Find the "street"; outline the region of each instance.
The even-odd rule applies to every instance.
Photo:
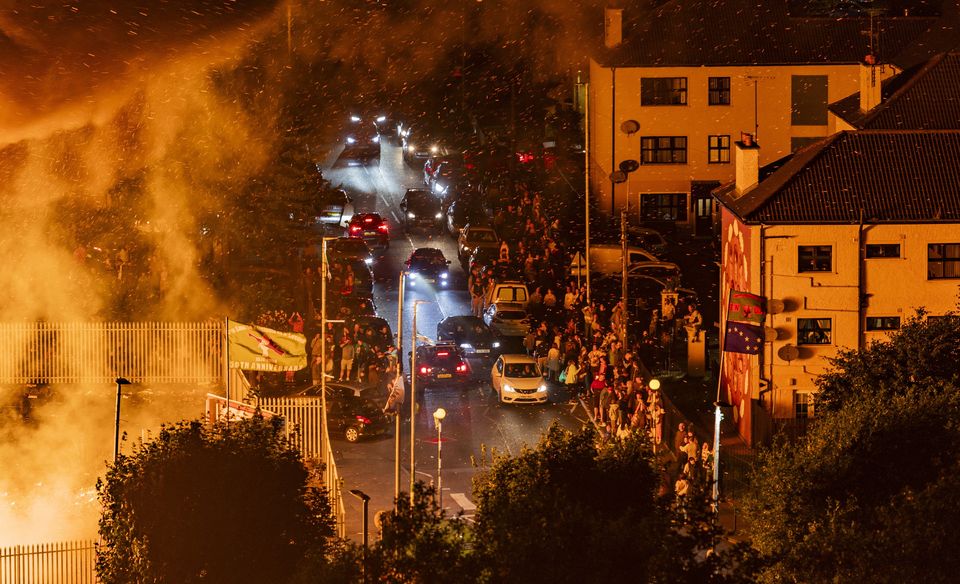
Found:
[[[470,359],[474,384],[465,389],[427,389],[415,419],[416,479],[435,484],[437,472],[437,433],[432,414],[440,406],[447,411],[442,427],[442,459],[443,508],[452,516],[462,511],[468,518],[476,507],[471,500],[471,479],[485,459],[488,464],[493,452],[515,455],[525,446],[534,446],[543,430],[555,422],[569,428],[578,428],[590,421],[580,404],[568,404],[569,397],[561,387],[551,386],[550,403],[543,405],[499,405],[490,387],[490,361]],[[380,164],[339,168],[323,168],[324,176],[334,185],[342,184],[353,196],[356,211],[377,211],[390,223],[391,247],[373,266],[375,281],[374,297],[378,314],[389,322],[396,333],[399,272],[412,250],[419,247],[438,247],[450,261],[450,289],[438,290],[425,283],[406,287],[402,328],[403,344],[401,355],[406,356],[411,350],[414,301],[427,301],[417,309],[417,334],[435,339],[437,323],[445,317],[470,313],[470,301],[466,286],[466,277],[457,260],[456,242],[446,231],[434,233],[405,233],[400,223],[401,214],[398,205],[406,188],[422,188],[422,169],[405,165],[399,146],[383,143]],[[345,494],[351,489],[359,489],[370,496],[370,531],[374,533],[373,517],[379,511],[392,508],[394,495],[394,437],[390,435],[352,444],[333,438],[333,447]],[[362,531],[361,502],[348,494],[345,498],[348,537],[359,541]],[[402,427],[400,490],[410,491],[409,421],[405,420]]]

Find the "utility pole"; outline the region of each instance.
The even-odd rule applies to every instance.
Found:
[[[405,283],[407,276],[407,271],[401,271],[399,278],[398,307],[397,328],[397,379],[395,383],[403,383],[402,353],[403,309],[404,301]],[[398,404],[396,409],[395,430],[395,490],[394,494],[395,506],[399,500],[400,490],[400,468],[401,418],[402,404]]]
[[[626,206],[621,211],[621,261],[622,265],[621,314],[621,341],[626,347],[627,343],[627,331],[629,311],[628,308],[628,265],[627,242],[627,210]]]
[[[586,304],[590,306],[591,296],[590,267],[590,137],[589,118],[590,88],[589,83],[585,83],[584,118],[584,130],[585,184],[584,199],[585,197],[585,252],[586,274]]]

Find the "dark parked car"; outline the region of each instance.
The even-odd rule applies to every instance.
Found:
[[[327,394],[326,399],[328,424],[332,436],[341,435],[349,442],[357,442],[361,437],[381,435],[387,432],[390,426],[389,422],[382,410],[383,405],[378,402],[377,388],[353,383],[326,383]],[[311,397],[321,397],[322,385],[316,384],[298,392],[294,396]]]
[[[339,261],[360,260],[368,264],[372,263],[372,256],[369,247],[363,239],[347,237],[342,237],[327,242],[327,255],[328,261],[332,264]]]
[[[352,331],[355,325],[359,325],[363,340],[369,343],[380,350],[384,350],[389,346],[394,344],[394,337],[389,324],[386,320],[377,316],[364,315],[347,319],[346,327]]]
[[[452,344],[417,346],[416,373],[417,389],[429,387],[459,385],[469,382],[470,368],[463,354],[458,347]]]
[[[356,238],[361,239],[366,242],[369,247],[374,250],[385,250],[389,248],[389,231],[386,221],[377,213],[358,213],[353,216],[348,227],[348,233],[351,238]]]
[[[443,224],[443,213],[440,199],[423,189],[408,189],[399,205],[404,215],[405,226],[408,230],[417,227],[426,227],[432,229],[439,229]]]
[[[449,279],[449,267],[450,261],[445,258],[441,250],[436,248],[417,248],[412,253],[410,257],[405,263],[409,281],[412,285],[419,281],[424,281],[442,286],[447,286]]]
[[[461,230],[468,224],[474,224],[478,225],[485,224],[487,220],[478,197],[465,194],[458,199],[454,201],[447,207],[446,214],[446,224],[448,232],[455,238],[459,238]]]
[[[493,357],[498,351],[501,344],[496,335],[479,317],[467,315],[448,317],[437,324],[437,342],[451,342],[461,350],[466,356]]]
[[[469,257],[469,258],[463,266],[466,271],[472,270],[474,266],[483,267],[491,265],[493,261],[499,259],[499,247],[495,248],[487,247],[477,247]]]

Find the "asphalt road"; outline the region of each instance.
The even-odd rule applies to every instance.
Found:
[[[589,421],[582,406],[568,404],[568,395],[559,387],[551,387],[550,402],[544,405],[499,405],[490,388],[490,362],[471,360],[474,384],[466,388],[427,389],[420,408],[415,418],[415,478],[428,483],[435,483],[438,463],[438,435],[432,414],[439,406],[447,410],[442,429],[442,505],[449,515],[463,512],[468,519],[476,509],[471,497],[472,478],[486,459],[488,463],[492,453],[518,454],[524,446],[535,446],[542,432],[555,421],[566,427],[579,428]],[[383,144],[379,166],[375,160],[364,166],[332,168],[330,159],[323,175],[335,185],[340,184],[352,194],[357,212],[378,211],[390,224],[391,246],[374,265],[375,283],[374,297],[379,315],[388,320],[397,333],[399,271],[412,250],[418,247],[438,247],[451,262],[449,289],[438,290],[424,283],[406,287],[403,314],[403,356],[411,350],[414,300],[422,300],[417,313],[418,334],[435,339],[437,322],[448,316],[470,313],[470,305],[465,276],[456,258],[456,242],[446,231],[434,233],[405,233],[400,221],[401,215],[398,205],[406,188],[423,187],[421,167],[406,166],[398,146]],[[392,433],[381,438],[365,440],[352,444],[334,438],[333,447],[345,497],[348,537],[359,541],[362,531],[361,502],[347,493],[351,489],[359,489],[370,496],[369,515],[371,538],[375,537],[374,514],[393,507],[395,482],[395,441]],[[404,421],[401,433],[401,454],[400,489],[410,491],[410,421]]]

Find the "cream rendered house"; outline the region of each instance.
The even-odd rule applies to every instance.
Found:
[[[726,354],[722,376],[744,438],[768,438],[772,423],[816,416],[816,379],[840,348],[858,348],[883,338],[922,307],[933,317],[957,309],[960,296],[960,63],[960,52],[941,53],[882,83],[867,62],[860,65],[861,90],[831,105],[831,126],[843,131],[763,168],[758,144],[736,143],[735,180],[714,192],[720,204],[722,228],[721,293],[725,296],[730,289],[750,291],[770,299],[770,339],[760,356]]]
[[[857,91],[860,86],[860,62],[872,51],[880,61],[874,72],[881,80],[899,71],[887,61],[933,24],[932,18],[897,17],[875,19],[797,18],[788,15],[785,2],[674,0],[663,5],[637,27],[624,27],[631,17],[618,9],[607,9],[605,25],[605,47],[590,60],[590,184],[596,206],[603,214],[614,214],[627,204],[631,220],[669,229],[674,227],[709,236],[716,221],[711,190],[734,178],[733,147],[744,131],[763,144],[759,164],[767,164],[832,133],[827,105]],[[641,163],[623,184],[614,185],[610,176],[627,159]],[[628,134],[628,120],[639,122],[639,130]]]

